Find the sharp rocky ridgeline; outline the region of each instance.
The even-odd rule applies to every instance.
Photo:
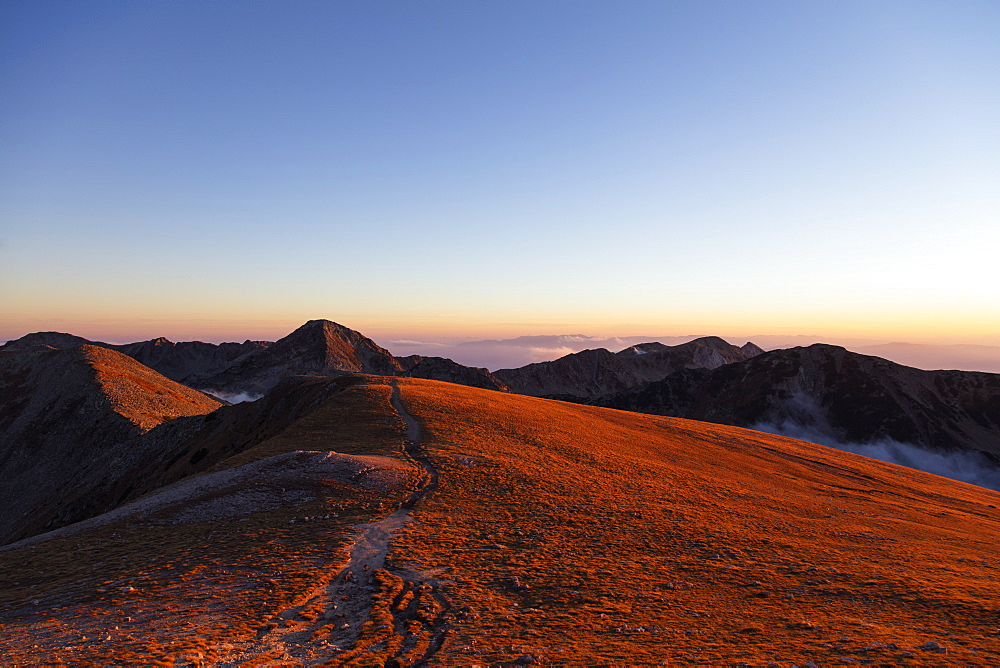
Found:
[[[872,443],[888,439],[940,452],[969,451],[982,453],[994,462],[1000,461],[1000,374],[964,371],[925,371],[901,365],[881,358],[854,353],[838,346],[817,345],[772,351],[712,369],[681,369],[656,381],[595,401],[602,406],[746,427],[774,429],[782,433],[803,432],[833,443]]]
[[[678,370],[693,368],[713,369],[724,365],[749,359],[764,351],[752,343],[737,347],[717,337],[702,337],[681,345],[669,346],[656,342],[634,345],[616,353],[600,348],[573,353],[552,361],[536,363],[514,369],[502,369],[494,372],[513,392],[535,396],[578,401],[591,401],[659,380]]]
[[[445,358],[414,356],[398,358],[359,332],[329,320],[312,320],[275,342],[249,340],[239,343],[172,342],[162,337],[147,341],[125,344],[107,344],[60,332],[43,332],[30,334],[0,346],[0,351],[25,350],[40,346],[67,348],[87,344],[119,351],[171,379],[206,392],[226,397],[237,395],[257,397],[262,395],[285,378],[296,375],[335,376],[350,373],[413,377],[440,380],[489,389],[506,391],[505,384],[484,368],[468,367]]]

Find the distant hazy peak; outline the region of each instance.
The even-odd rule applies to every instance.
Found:
[[[47,346],[58,349],[72,348],[80,345],[93,343],[87,339],[67,333],[48,331],[27,334],[21,338],[9,341],[0,348],[4,350],[23,350],[39,346]]]
[[[733,346],[729,342],[722,338],[717,336],[703,336],[691,340],[688,344],[700,345],[715,348],[731,349]]]

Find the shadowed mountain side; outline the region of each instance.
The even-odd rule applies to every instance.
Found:
[[[852,353],[840,347],[818,344],[809,347],[767,352],[750,360],[714,369],[683,369],[647,386],[601,400],[599,404],[617,408],[744,426],[789,424],[812,429],[837,441],[860,443],[889,439],[935,450],[968,450],[984,452],[995,458],[1000,457],[1000,375],[977,372],[947,371],[925,371],[899,365],[884,359]]]
[[[722,365],[745,360],[763,352],[750,342],[742,347],[734,346],[717,337],[704,337],[680,345],[668,346],[654,342],[635,345],[616,353],[600,348],[574,353],[549,362],[534,363],[517,369],[501,369],[493,373],[514,392],[527,395],[589,400],[621,392],[661,378],[677,370],[687,368],[716,368]]]
[[[162,522],[176,524],[238,518],[262,511],[301,504],[314,499],[324,486],[334,485],[347,489],[380,493],[404,492],[413,486],[420,473],[419,469],[401,460],[383,456],[360,456],[329,452],[294,451],[258,459],[246,464],[193,476],[155,490],[136,501],[124,504],[100,515],[4,546],[3,550],[12,550],[60,537],[77,535],[99,527],[133,518],[159,514]]]
[[[4,535],[4,543],[47,531],[103,513],[167,484],[217,467],[223,459],[231,466],[291,450],[340,450],[349,452],[358,447],[361,431],[357,426],[349,436],[332,428],[331,424],[365,421],[364,452],[373,451],[372,439],[391,443],[399,434],[398,423],[372,414],[368,395],[372,390],[354,386],[365,385],[362,376],[344,375],[337,378],[293,377],[284,380],[259,401],[222,407],[210,413],[171,420],[143,434],[128,432],[95,440],[74,432],[52,432],[47,441],[44,455],[21,455],[15,460],[30,463],[4,469],[3,498],[10,501],[0,513],[5,522],[17,519],[16,530]],[[295,448],[285,447],[280,437],[286,432],[295,436]],[[353,387],[352,396],[331,402],[331,397]],[[45,470],[40,491],[35,491],[39,470]]]
[[[503,391],[509,391],[506,385],[485,368],[467,367],[447,358],[413,355],[405,357],[397,357],[405,376],[416,378],[431,379],[487,389]]]
[[[554,663],[565,664],[833,664],[847,657],[878,664],[995,665],[1000,649],[995,624],[997,565],[1000,561],[1000,494],[820,446],[738,428],[546,400],[418,379],[360,378],[316,405],[336,412],[348,398],[354,408],[328,420],[312,410],[276,436],[219,463],[215,470],[224,471],[298,450],[316,451],[316,441],[330,435],[362,455],[399,456],[404,416],[415,418],[418,434],[406,437],[435,474],[434,488],[409,510],[415,521],[399,526],[383,568],[354,571],[362,587],[342,596],[330,582],[354,552],[347,538],[402,510],[401,494],[321,485],[308,490],[313,498],[234,517],[209,516],[172,524],[181,506],[0,553],[0,651],[9,661],[25,663],[151,662],[225,664],[232,656],[261,665],[392,664],[399,659],[445,665]],[[392,383],[399,386],[400,409],[392,410]]]
[[[74,348],[80,345],[93,345],[121,352],[172,380],[186,384],[189,377],[216,374],[227,368],[243,357],[271,345],[270,342],[255,341],[215,344],[196,341],[175,343],[161,337],[147,341],[124,344],[112,344],[89,340],[75,335],[57,332],[39,332],[29,334],[0,346],[0,351],[25,350],[40,346],[62,349]]]
[[[259,458],[296,450],[324,451],[329,450],[351,453],[382,454],[379,449],[398,442],[400,435],[398,420],[381,415],[370,408],[387,392],[384,385],[357,374],[345,374],[334,378],[326,377],[297,376],[284,379],[259,400],[224,407],[209,415],[171,422],[147,434],[144,438],[156,443],[157,455],[150,461],[142,489],[123,489],[119,502],[134,498],[148,491],[201,472],[249,462]],[[341,429],[339,425],[349,425],[351,429]]]
[[[209,413],[222,405],[212,398],[166,378],[121,353],[95,346],[86,345],[63,350],[41,347],[26,350],[0,352],[0,394],[5,399],[0,406],[0,544],[34,533],[57,521],[57,508],[64,503],[76,508],[63,522],[109,509],[106,500],[91,496],[91,492],[113,477],[130,473],[110,466],[121,459],[140,461],[145,453],[135,449],[135,443],[152,428],[179,417]]]
[[[90,341],[82,337],[66,333],[49,331],[30,333],[22,337],[7,342],[0,347],[0,352],[19,351],[27,350],[38,347],[49,347],[59,349],[71,348],[87,344],[108,347],[108,344]]]
[[[242,343],[228,343],[214,344],[197,341],[175,343],[161,337],[150,341],[108,346],[133,358],[169,378],[188,385],[192,378],[210,376],[221,373],[246,357],[265,350],[272,343],[259,341],[246,341]]]

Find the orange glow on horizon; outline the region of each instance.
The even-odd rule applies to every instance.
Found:
[[[729,317],[701,313],[683,318],[634,318],[608,317],[524,319],[501,321],[462,316],[375,318],[365,315],[318,313],[308,316],[221,318],[123,318],[115,317],[5,318],[0,340],[14,339],[31,332],[44,331],[66,332],[94,340],[118,343],[146,340],[162,336],[174,341],[198,340],[212,342],[280,339],[311,319],[330,319],[381,342],[404,339],[415,340],[499,339],[530,335],[647,336],[651,337],[712,335],[735,339],[764,335],[792,336],[803,335],[832,340],[849,338],[943,344],[960,343],[1000,345],[1000,319],[959,314],[952,317],[926,315],[902,317],[868,315],[854,319],[828,317],[795,319],[788,315]]]

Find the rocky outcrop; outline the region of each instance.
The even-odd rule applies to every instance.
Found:
[[[842,443],[865,443],[887,439],[935,450],[975,450],[1000,458],[1000,374],[958,371],[925,371],[903,366],[880,358],[852,353],[841,347],[819,344],[812,346],[773,351],[714,369],[682,369],[654,383],[599,400],[598,405],[747,427],[800,427]]]
[[[399,375],[401,367],[391,353],[357,331],[327,320],[314,320],[308,322],[273,344],[243,357],[221,372],[188,377],[187,383],[210,392],[262,394],[288,376],[299,375],[333,376],[349,373],[361,373],[383,375]]]
[[[515,369],[502,369],[493,374],[508,386],[512,392],[536,396],[591,401],[628,390],[662,378],[675,371],[687,368],[713,368],[754,357],[760,349],[750,343],[740,349],[717,337],[705,337],[675,346],[667,346],[657,342],[638,344],[616,353],[603,349],[593,349],[571,354],[549,362],[536,363]]]
[[[9,542],[59,522],[105,511],[111,500],[98,491],[108,479],[126,475],[152,453],[142,447],[140,437],[163,423],[185,416],[209,414],[221,405],[218,401],[190,388],[170,380],[125,355],[99,346],[86,345],[62,350],[46,347],[0,351],[0,458],[0,543]],[[59,521],[59,506],[74,509]]]

